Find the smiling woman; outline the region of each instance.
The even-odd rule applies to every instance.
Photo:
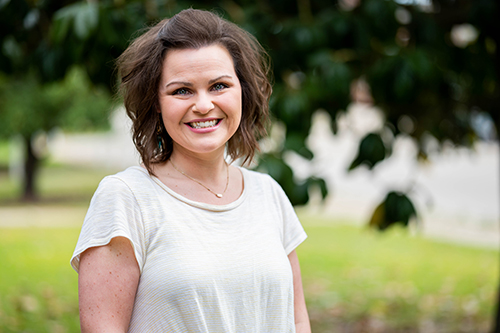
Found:
[[[189,9],[159,23],[134,41],[118,60],[121,88],[127,113],[132,120],[134,141],[143,163],[103,179],[92,199],[71,263],[79,275],[79,297],[82,332],[306,332],[310,332],[309,321],[304,299],[299,264],[295,249],[307,237],[288,199],[279,185],[268,176],[226,163],[239,158],[245,163],[251,161],[268,119],[268,103],[271,92],[267,56],[256,40],[242,29],[210,12]]]

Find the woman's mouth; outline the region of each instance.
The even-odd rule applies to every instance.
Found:
[[[217,125],[220,121],[220,119],[212,119],[214,120],[202,121],[192,122],[188,123],[189,126],[195,129],[200,129],[213,127]]]

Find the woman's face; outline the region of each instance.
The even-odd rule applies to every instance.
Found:
[[[224,152],[226,142],[233,136],[239,126],[242,113],[242,95],[240,82],[235,72],[231,56],[224,47],[217,45],[213,45],[197,49],[179,49],[169,50],[164,60],[159,90],[159,102],[161,115],[166,129],[173,141],[174,153],[182,152],[191,154],[202,155]]]

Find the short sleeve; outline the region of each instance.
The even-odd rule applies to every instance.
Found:
[[[308,237],[302,226],[300,222],[290,201],[281,187],[274,179],[273,181],[275,190],[279,203],[280,208],[283,221],[283,244],[285,251],[287,255],[289,254]]]
[[[144,239],[144,231],[141,210],[133,193],[124,181],[115,176],[108,176],[101,181],[92,199],[87,213],[83,223],[81,232],[74,252],[70,262],[75,271],[79,272],[80,255],[86,250],[92,247],[102,246],[108,244],[114,237],[125,237],[130,241],[141,272],[143,267],[145,250]]]

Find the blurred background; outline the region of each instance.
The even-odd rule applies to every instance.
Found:
[[[213,10],[251,32],[267,50],[273,62],[274,88],[271,104],[273,123],[252,168],[268,173],[281,183],[295,207],[310,238],[298,249],[313,332],[500,332],[498,313],[498,250],[500,245],[498,129],[499,125],[500,79],[500,5],[495,0],[368,0],[224,1],[100,0],[86,1],[0,0],[0,258],[0,332],[78,332],[77,274],[68,266],[90,198],[103,176],[140,163],[130,137],[130,125],[116,93],[114,62],[138,31],[187,7]]]

